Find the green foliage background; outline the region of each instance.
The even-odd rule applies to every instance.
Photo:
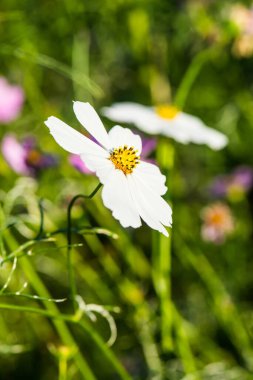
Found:
[[[71,340],[58,319],[23,311],[25,306],[56,313],[52,302],[1,294],[0,304],[18,305],[21,310],[0,310],[0,379],[121,379],[251,379],[253,375],[252,296],[253,281],[252,276],[252,192],[236,202],[228,200],[236,219],[236,231],[222,246],[202,242],[200,235],[200,210],[212,200],[206,189],[215,176],[229,172],[238,165],[253,165],[252,147],[253,137],[253,82],[252,57],[242,58],[233,54],[233,44],[238,32],[225,16],[233,1],[101,0],[32,1],[0,0],[0,74],[24,87],[26,101],[22,114],[13,124],[1,125],[0,138],[11,132],[21,138],[28,135],[35,136],[43,150],[59,154],[60,167],[46,171],[37,179],[19,178],[0,156],[1,206],[1,256],[13,255],[0,267],[0,281],[4,284],[11,270],[14,256],[18,256],[17,266],[9,285],[9,292],[16,292],[27,280],[27,294],[49,297],[43,287],[49,290],[53,298],[64,298],[69,294],[66,261],[66,238],[64,233],[55,236],[55,241],[34,243],[29,249],[20,245],[36,237],[40,222],[38,203],[40,198],[44,199],[45,231],[66,227],[67,202],[78,193],[89,194],[97,185],[97,178],[78,173],[68,162],[68,155],[53,141],[43,121],[52,114],[81,130],[72,112],[72,100],[90,101],[97,110],[116,101],[134,101],[148,105],[169,102],[179,102],[184,111],[202,118],[208,124],[228,135],[230,145],[217,153],[204,146],[189,145],[184,146],[172,141],[159,141],[165,146],[167,163],[171,161],[174,148],[175,168],[168,170],[169,199],[173,204],[172,257],[165,276],[157,261],[162,249],[169,250],[169,246],[146,226],[138,230],[124,230],[103,206],[99,194],[84,204],[80,201],[73,210],[73,223],[77,226],[100,226],[118,235],[118,239],[98,234],[74,234],[73,258],[78,291],[87,304],[117,306],[122,310],[118,314],[111,311],[119,330],[116,342],[110,350],[105,343],[111,333],[107,323],[101,315],[94,324],[85,314],[82,328],[73,321],[66,322],[71,333]],[[64,302],[58,305],[61,315],[72,315],[71,304]],[[163,297],[159,283],[165,279],[169,304]],[[77,354],[78,349],[87,362],[88,371]],[[103,120],[108,129],[114,124]],[[69,350],[62,354],[62,345]],[[250,1],[240,2],[249,7]],[[219,35],[214,37],[213,30]]]

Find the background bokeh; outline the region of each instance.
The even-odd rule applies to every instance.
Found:
[[[252,230],[253,205],[252,180],[253,158],[253,4],[249,1],[241,1],[93,0],[34,1],[0,0],[0,76],[23,92],[24,102],[17,105],[6,91],[7,82],[0,89],[0,133],[2,152],[0,159],[0,240],[1,256],[0,283],[3,287],[0,294],[0,379],[154,379],[187,380],[194,379],[245,380],[253,377],[252,292],[253,287]],[[213,151],[206,146],[184,145],[157,137],[157,148],[150,157],[157,160],[168,177],[168,199],[173,205],[173,228],[171,232],[171,262],[157,263],[159,255],[170,250],[169,244],[146,226],[124,230],[103,205],[99,193],[90,201],[77,203],[73,210],[73,225],[78,226],[95,226],[105,229],[97,234],[74,234],[73,260],[78,292],[86,304],[106,305],[117,326],[117,340],[110,349],[105,345],[111,333],[107,320],[98,312],[96,323],[84,312],[85,326],[60,321],[60,315],[73,315],[69,301],[57,303],[43,299],[37,301],[34,296],[57,299],[68,297],[68,281],[66,261],[66,219],[68,202],[78,193],[89,194],[99,182],[94,176],[82,173],[72,166],[67,153],[55,143],[44,124],[48,116],[55,115],[81,131],[72,111],[72,100],[90,101],[98,112],[103,106],[122,101],[132,101],[143,104],[177,103],[186,112],[199,117],[207,124],[228,136],[230,144],[222,151]],[[221,239],[206,239],[203,233],[207,212],[216,204],[226,208],[234,226],[228,235],[220,228]],[[43,198],[45,231],[64,230],[47,241],[35,241],[40,225],[39,201]],[[6,157],[3,143],[9,134],[16,139],[11,151],[17,158],[12,166]],[[25,307],[39,308],[59,317],[55,318],[24,311]],[[22,171],[24,149],[29,152],[30,170]],[[235,177],[235,172],[244,169],[249,183]],[[10,116],[3,118],[1,109],[10,108]],[[103,119],[107,130],[114,124]],[[217,181],[222,182],[222,191],[217,191]],[[20,290],[27,297],[16,294]],[[11,309],[2,309],[7,303]]]

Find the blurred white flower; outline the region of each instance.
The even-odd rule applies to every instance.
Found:
[[[107,133],[99,117],[93,107],[88,103],[74,102],[74,111],[77,118],[90,134],[96,139],[97,143],[86,137],[55,117],[51,116],[45,123],[58,144],[70,153],[78,154],[87,166],[89,170],[95,172],[103,186],[102,193],[102,197],[104,205],[111,210],[114,217],[120,222],[123,227],[132,227],[137,228],[141,226],[141,218],[152,228],[168,236],[168,233],[164,226],[171,226],[172,220],[172,212],[171,208],[161,196],[165,194],[167,190],[165,183],[166,178],[161,173],[158,167],[154,165],[140,160],[140,156],[142,148],[142,143],[141,138],[137,135],[133,134],[131,130],[119,126],[115,126]]]
[[[116,103],[109,107],[102,108],[102,112],[105,116],[114,121],[132,123],[141,130],[150,134],[159,134],[164,135],[184,144],[192,142],[198,144],[205,144],[214,150],[222,149],[228,142],[228,138],[223,134],[205,125],[199,118],[185,113],[173,106],[165,104],[153,108],[135,103],[127,102],[123,103]]]

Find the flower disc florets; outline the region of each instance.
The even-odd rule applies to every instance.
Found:
[[[116,169],[118,169],[122,170],[124,174],[128,174],[132,173],[134,169],[139,163],[140,157],[137,153],[137,150],[134,149],[134,147],[128,147],[126,144],[122,147],[116,148],[111,151],[110,155],[109,160],[111,160],[115,166]]]
[[[171,105],[165,104],[157,106],[156,105],[155,110],[156,114],[162,118],[170,120],[174,119],[180,112],[180,110],[176,107]]]

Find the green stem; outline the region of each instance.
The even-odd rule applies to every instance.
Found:
[[[170,236],[166,237],[161,234],[155,234],[153,244],[153,277],[155,289],[160,300],[161,314],[161,329],[162,347],[163,351],[172,351],[173,349],[172,329],[173,319],[171,292],[171,283],[170,279],[171,273],[171,230],[169,230]],[[158,162],[168,178],[170,177],[174,162],[174,148],[166,139],[162,139],[159,144],[157,154]]]
[[[112,366],[120,376],[121,379],[126,380],[131,380],[131,378],[128,374],[125,369],[118,360],[113,353],[105,344],[99,335],[100,334],[97,334],[95,330],[90,328],[89,324],[86,321],[82,320],[81,322],[80,320],[80,325],[90,336],[103,353],[104,355]]]
[[[250,357],[252,357],[252,352],[250,336],[246,328],[242,322],[238,311],[224,285],[208,260],[200,251],[194,248],[194,254],[192,251],[187,245],[181,243],[177,245],[176,251],[180,259],[183,263],[188,262],[198,274],[208,290],[213,300],[214,311],[221,324],[230,337],[236,348],[240,347],[240,353],[245,361],[246,365],[251,369]],[[178,236],[177,243],[179,240]]]
[[[31,247],[39,242],[49,242],[51,241],[50,238],[44,238],[46,239],[34,240],[30,240],[27,242],[21,245],[16,249],[9,254],[3,259],[0,262],[0,266],[1,266],[8,261],[12,260],[16,257],[17,258],[28,254],[23,251]]]
[[[61,314],[37,308],[25,306],[12,305],[8,304],[0,303],[0,309],[13,310],[23,312],[33,313],[44,316],[49,318],[67,322],[77,324],[89,335],[103,353],[110,363],[120,376],[121,379],[126,380],[130,380],[129,376],[118,360],[110,349],[106,345],[102,340],[98,333],[93,330],[88,322],[84,320],[80,320],[80,316],[78,314],[72,315]]]
[[[135,312],[134,315],[138,332],[143,349],[143,353],[149,369],[150,374],[150,378],[154,380],[162,380],[164,377],[165,369],[163,364],[162,359],[159,354],[159,353],[155,339],[153,336],[152,319],[149,308],[145,303],[142,303]]]
[[[91,369],[79,350],[68,328],[64,322],[64,318],[59,317],[59,318],[54,320],[53,323],[63,343],[69,347],[74,347],[77,352],[75,356],[75,360],[76,364],[83,376],[84,380],[94,380],[96,379]],[[30,261],[27,257],[23,256],[19,261],[19,265],[21,266],[24,273],[29,282],[35,290],[38,295],[43,298],[52,298],[43,283],[40,279],[33,267]],[[42,301],[44,305],[47,310],[43,311],[45,316],[49,316],[50,313],[55,315],[60,316],[57,306],[51,302],[44,301]],[[5,233],[5,239],[6,243],[13,251],[18,249],[18,244],[15,239],[8,230]],[[9,305],[13,309],[14,305]]]
[[[76,285],[73,266],[72,263],[71,251],[72,249],[72,220],[71,215],[72,209],[77,199],[81,198],[86,200],[87,199],[91,199],[98,191],[101,187],[102,185],[100,182],[95,189],[94,189],[90,195],[87,195],[79,194],[73,197],[68,206],[67,213],[67,240],[68,244],[67,253],[67,264],[69,280],[70,294],[70,298],[72,302],[73,307],[73,311],[75,311],[76,307]]]
[[[67,380],[67,360],[64,356],[60,356],[59,361],[59,380]]]
[[[66,77],[77,83],[81,87],[87,91],[92,95],[96,97],[99,97],[103,95],[102,89],[94,82],[82,72],[76,71],[61,62],[56,60],[52,57],[37,53],[38,52],[32,53],[27,51],[8,44],[1,44],[0,53],[9,56],[13,56],[20,60],[24,62],[24,64],[31,63],[38,65],[57,72]]]
[[[210,48],[199,52],[193,59],[184,76],[177,91],[174,101],[175,105],[179,107],[181,109],[183,109],[186,101],[186,99],[193,84],[200,71],[205,63],[212,58],[212,57],[214,53],[214,48]]]
[[[39,206],[40,220],[40,225],[39,230],[37,235],[36,240],[40,239],[43,234],[44,228],[44,216],[43,201],[41,198],[39,201],[38,208]]]
[[[174,322],[176,337],[176,343],[177,349],[179,353],[179,357],[181,358],[184,369],[186,375],[190,375],[191,380],[199,380],[199,376],[197,373],[197,369],[195,363],[195,359],[193,354],[191,348],[188,338],[187,331],[186,331],[184,319],[182,318],[175,305],[172,305],[173,310]]]

